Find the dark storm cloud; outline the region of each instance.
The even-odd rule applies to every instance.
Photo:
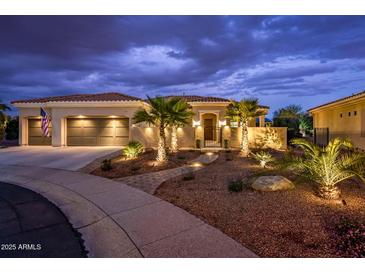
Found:
[[[280,106],[271,96],[281,96],[296,98],[321,94],[345,95],[365,88],[365,17],[359,16],[0,16],[0,97],[6,100],[82,92],[93,92],[109,90],[123,91],[138,96],[158,94],[187,93],[233,97],[238,99],[244,96],[259,96],[262,101],[274,108]],[[282,104],[290,102],[284,99]]]

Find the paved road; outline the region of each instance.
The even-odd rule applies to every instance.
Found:
[[[66,216],[75,229],[81,232],[89,257],[190,257],[194,258],[205,257],[257,257],[254,253],[220,231],[185,211],[165,201],[124,184],[111,180],[78,172],[40,167],[13,166],[0,164],[0,182],[9,182],[35,191],[41,194],[56,205]]]
[[[83,167],[97,158],[110,154],[121,149],[120,147],[60,147],[38,146],[23,146],[19,147],[11,147],[3,149],[0,149],[0,164],[12,165],[31,166],[54,168],[74,171]]]
[[[17,257],[50,257],[65,258],[86,257],[85,252],[80,237],[70,224],[64,215],[59,211],[57,207],[40,195],[34,192],[21,187],[9,184],[0,183],[0,257],[8,257],[12,258]]]

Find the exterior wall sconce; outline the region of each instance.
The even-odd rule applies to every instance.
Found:
[[[226,120],[221,120],[223,121],[219,121],[219,126],[226,126],[227,124]]]
[[[200,120],[197,121],[193,120],[193,127],[197,127],[201,125],[201,124]]]

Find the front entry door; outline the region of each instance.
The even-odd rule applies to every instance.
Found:
[[[213,119],[204,119],[204,139],[207,140],[213,140]]]

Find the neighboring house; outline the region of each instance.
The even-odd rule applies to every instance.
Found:
[[[120,93],[104,93],[100,94],[82,94],[13,101],[12,104],[19,109],[19,145],[83,146],[124,146],[131,140],[138,140],[148,147],[157,147],[158,135],[157,128],[150,127],[146,124],[134,124],[132,119],[135,112],[140,109],[149,107],[147,102],[139,98]],[[231,102],[224,98],[197,96],[178,96],[187,100],[195,114],[190,124],[178,130],[178,142],[180,147],[187,148],[219,147],[238,148],[241,132],[237,123],[232,123],[225,118],[227,105]],[[260,121],[256,126],[256,119],[252,119],[249,130],[249,139],[252,146],[263,142],[270,146],[286,149],[286,128],[265,128],[265,115],[256,118]],[[40,117],[40,107],[45,108],[51,117],[51,138],[42,137]],[[268,107],[262,106],[262,110],[268,111]],[[166,138],[170,138],[168,129]]]
[[[349,137],[357,148],[365,149],[365,91],[334,101],[324,104],[308,110],[313,117],[314,136],[314,140],[317,144],[326,145],[331,138],[336,137]]]

